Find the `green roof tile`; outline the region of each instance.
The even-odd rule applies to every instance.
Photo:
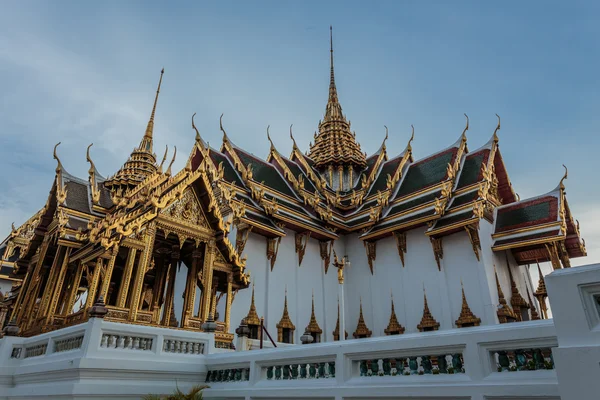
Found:
[[[477,182],[481,170],[481,166],[483,162],[487,159],[487,155],[489,154],[489,150],[488,150],[469,155],[466,159],[461,170],[458,184],[457,189],[473,184]]]
[[[291,197],[295,197],[295,195],[284,180],[277,170],[271,165],[238,149],[235,149],[236,153],[245,167],[249,164],[252,166],[253,178],[256,182],[263,182],[264,180],[265,185]]]
[[[396,197],[399,198],[427,187],[441,182],[445,178],[447,170],[447,166],[453,159],[457,149],[453,147],[441,153],[419,162],[410,166]]]

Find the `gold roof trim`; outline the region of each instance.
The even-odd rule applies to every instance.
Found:
[[[481,322],[481,319],[475,316],[471,310],[466,299],[464,288],[462,281],[461,280],[462,300],[461,312],[459,318],[455,321],[456,327],[461,328],[465,326],[465,325],[470,326],[479,326]]]
[[[362,298],[360,301],[360,308],[359,317],[356,330],[354,331],[353,336],[355,338],[359,338],[363,336],[369,337],[372,335],[372,331],[368,329],[364,320],[363,312],[362,307]]]

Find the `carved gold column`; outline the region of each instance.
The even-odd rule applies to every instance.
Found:
[[[37,290],[40,279],[41,279],[39,275],[49,244],[49,237],[45,236],[42,243],[36,265],[30,277],[30,283],[27,288],[23,287],[22,286],[21,291],[25,291],[23,303],[22,305],[17,304],[14,308],[18,309],[20,305],[19,313],[17,315],[17,322],[20,326],[23,317],[28,314],[28,308],[32,308],[35,303],[35,298],[31,300],[32,297],[37,297]]]
[[[187,328],[189,318],[191,318],[193,313],[195,300],[196,296],[197,280],[197,273],[198,267],[201,257],[201,253],[199,249],[194,249],[192,256],[192,266],[188,270],[184,301],[183,313],[182,318],[182,326]]]
[[[131,278],[132,273],[135,262],[137,250],[134,248],[130,248],[129,250],[125,268],[123,274],[119,290],[117,302],[117,307],[124,308],[126,304]]]
[[[42,299],[39,306],[37,314],[38,318],[39,317],[45,316],[53,294],[54,293],[55,283],[58,278],[59,273],[60,273],[58,265],[62,263],[62,256],[64,256],[65,250],[63,246],[58,246],[52,263],[50,268],[48,272],[48,276],[43,292]]]
[[[168,284],[167,289],[166,298],[164,302],[164,307],[162,325],[166,326],[170,326],[171,322],[171,311],[173,306],[174,298],[174,292],[176,276],[177,269],[177,265],[179,261],[179,255],[180,250],[178,245],[172,245],[171,260],[168,275]]]
[[[119,245],[115,245],[112,250],[112,254],[107,266],[103,279],[101,288],[99,293],[99,297],[101,296],[104,300],[105,304],[108,304],[108,299],[107,297],[112,275],[114,268],[119,249]]]
[[[80,262],[78,265],[67,299],[66,308],[63,313],[65,316],[71,314],[75,303],[83,272],[83,263]]]
[[[65,276],[68,268],[69,258],[72,250],[73,249],[69,247],[65,249],[65,253],[62,262],[57,281],[55,286],[54,293],[52,297],[47,315],[47,322],[51,322],[55,314],[58,303],[63,291],[62,290],[64,283]]]
[[[225,332],[229,332],[230,326],[230,320],[232,300],[232,292],[233,274],[229,273],[227,276],[227,283],[226,302],[224,322],[225,322]]]
[[[213,315],[214,316],[216,316],[217,296],[218,279],[213,277],[212,288],[211,292],[212,296],[211,305],[209,313]]]
[[[28,269],[23,280],[20,291],[12,311],[11,313],[10,320],[11,320],[17,316],[19,312],[19,308],[27,287],[28,287],[29,281],[30,276],[31,278],[31,269],[29,266]]]
[[[104,260],[102,257],[98,257],[96,264],[93,271],[92,280],[89,286],[86,300],[85,307],[86,312],[94,303],[96,299],[96,294],[98,290],[98,286],[101,273],[104,267]]]
[[[213,275],[213,267],[214,259],[216,251],[216,244],[214,240],[210,240],[210,242],[206,243],[206,249],[204,258],[203,273],[203,286],[202,301],[203,309],[200,318],[205,321],[210,311],[211,307],[212,292],[211,294]]]
[[[151,262],[156,232],[156,223],[151,221],[147,226],[144,238],[144,249],[139,261],[134,283],[129,312],[129,318],[132,322],[136,320],[137,316],[143,283],[144,276],[147,269]]]

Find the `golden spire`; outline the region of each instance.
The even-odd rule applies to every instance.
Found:
[[[362,297],[360,300],[360,308],[359,317],[356,330],[353,334],[354,339],[355,338],[360,338],[369,337],[372,335],[372,331],[368,329],[364,320],[363,312],[362,307]]]
[[[499,306],[497,311],[497,315],[500,323],[513,322],[517,319],[512,309],[508,306],[499,282],[499,280],[495,266],[494,267],[495,279],[496,281],[499,300]]]
[[[461,279],[462,300],[461,311],[459,317],[455,322],[455,323],[458,328],[474,326],[479,326],[481,322],[481,319],[475,316],[470,309],[470,308],[466,299],[463,283]]]
[[[158,99],[161,85],[164,72],[164,67],[161,71],[161,75],[160,77],[154,102],[150,118],[148,122],[146,130],[143,138],[139,146],[139,150],[146,151],[152,153],[153,136],[154,122],[155,113]]]
[[[283,340],[282,333],[283,335],[283,329],[295,330],[295,327],[291,320],[289,316],[288,310],[287,295],[287,288],[285,289],[284,304],[284,308],[282,316],[279,322],[276,326],[278,333],[278,337],[279,335],[278,341],[282,342]]]
[[[534,320],[539,320],[540,318],[534,303],[530,295],[530,293],[528,288],[526,285],[526,291],[528,298],[528,300],[530,305],[531,315],[531,319]]]
[[[432,315],[428,306],[428,303],[424,286],[423,285],[424,299],[424,307],[423,314],[422,318],[420,322],[417,326],[417,328],[420,332],[427,331],[435,331],[439,329],[440,323],[435,320]]]
[[[398,322],[395,310],[394,302],[393,297],[393,293],[391,296],[391,312],[389,322],[387,328],[383,330],[386,335],[401,334],[405,333],[405,328]]]
[[[339,295],[338,298],[337,315],[337,319],[335,328],[333,332],[334,341],[338,341],[339,339],[340,325],[340,310]],[[345,337],[346,339],[348,335],[347,331],[344,331],[345,335]]]
[[[507,262],[507,266],[509,273],[509,277],[511,285],[511,305],[518,321],[522,320],[521,313],[521,309],[525,308],[529,308],[528,304],[519,292],[518,288],[515,281],[514,281],[510,266],[508,263],[508,257],[506,261]]]
[[[542,272],[538,262],[537,264],[538,272],[539,276],[538,287],[535,293],[535,295],[539,297],[540,296],[544,297],[547,296],[547,291],[545,283],[544,274],[543,276]]]
[[[321,334],[322,333],[322,329],[320,328],[318,323],[316,319],[314,305],[314,292],[313,290],[312,298],[312,302],[311,315],[309,323],[307,327],[308,332]]]
[[[246,321],[247,325],[260,325],[260,318],[259,318],[256,310],[255,301],[255,291],[254,284],[253,282],[252,291],[251,303],[249,311],[246,317]]]
[[[316,167],[320,169],[324,167],[335,165],[350,165],[361,168],[366,167],[366,158],[350,129],[350,124],[343,114],[339,101],[335,83],[333,57],[332,27],[330,25],[330,80],[328,101],[323,121],[319,125],[319,133],[315,135],[315,142],[310,147],[309,157],[315,161]]]

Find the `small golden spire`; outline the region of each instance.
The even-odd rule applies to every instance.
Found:
[[[329,100],[330,103],[337,103],[338,101],[334,75],[334,69],[333,46],[332,31],[332,27],[330,24],[330,77]]]
[[[308,332],[321,334],[322,330],[319,325],[316,319],[314,304],[314,291],[313,289],[312,300],[311,315],[309,323],[307,327]]]
[[[295,330],[295,327],[291,320],[289,316],[288,310],[287,295],[287,286],[285,289],[284,304],[284,308],[282,316],[279,322],[276,326],[278,333],[278,341],[283,342],[283,329]]]
[[[538,287],[535,293],[536,296],[542,296],[544,297],[548,295],[545,283],[544,275],[542,273],[539,263],[537,263],[537,267],[539,276]]]
[[[495,265],[494,266],[495,279],[496,281],[499,300],[499,306],[497,311],[497,315],[500,323],[513,322],[517,319],[512,309],[508,306],[506,301],[500,284]]]
[[[139,148],[140,150],[144,150],[152,153],[152,143],[154,123],[155,113],[158,99],[162,82],[164,71],[164,67],[161,71],[161,73],[154,102],[150,118],[148,122],[145,134]]]
[[[497,135],[497,131],[499,131],[501,127],[501,120],[499,115],[497,113],[496,115],[498,119],[498,123],[493,135],[493,139],[496,144],[499,140]]]
[[[516,318],[520,321],[522,319],[521,315],[521,311],[524,307],[526,309],[530,306],[521,295],[514,279],[512,273],[508,260],[508,256],[506,255],[507,268],[509,272],[509,277],[511,285],[511,305]]]
[[[423,314],[422,318],[420,322],[417,326],[417,328],[420,332],[427,331],[436,331],[440,328],[440,323],[435,320],[431,313],[429,308],[424,285],[423,284],[424,300],[424,307]]]
[[[337,319],[335,328],[333,332],[334,341],[338,341],[339,339],[340,325],[340,307],[339,296],[338,294],[337,301]],[[344,331],[345,335],[344,337],[347,338],[348,334],[347,331]]]
[[[166,174],[169,175],[171,174],[171,170],[172,166],[175,161],[177,153],[177,149],[175,145],[174,148],[174,152],[173,157],[167,169]]]
[[[246,323],[249,325],[260,325],[260,318],[259,318],[256,310],[255,301],[255,289],[254,284],[253,282],[252,288],[252,292],[251,303],[249,311],[245,319],[246,319]]]
[[[539,320],[540,318],[534,303],[531,297],[528,287],[526,285],[526,291],[528,298],[529,303],[531,312],[531,319],[534,320]]]
[[[391,292],[391,312],[390,317],[387,328],[383,330],[386,335],[402,334],[405,332],[405,328],[398,322],[395,310],[394,302],[393,298],[393,294]]]
[[[362,307],[362,298],[360,298],[360,306],[359,317],[356,330],[353,334],[354,339],[355,338],[360,338],[371,337],[372,333],[372,331],[368,329],[368,328],[364,320],[363,312]]]
[[[458,328],[474,326],[479,326],[481,322],[481,319],[475,316],[470,309],[470,308],[466,299],[463,282],[461,278],[462,301],[461,310],[459,317],[455,322],[455,323]]]

